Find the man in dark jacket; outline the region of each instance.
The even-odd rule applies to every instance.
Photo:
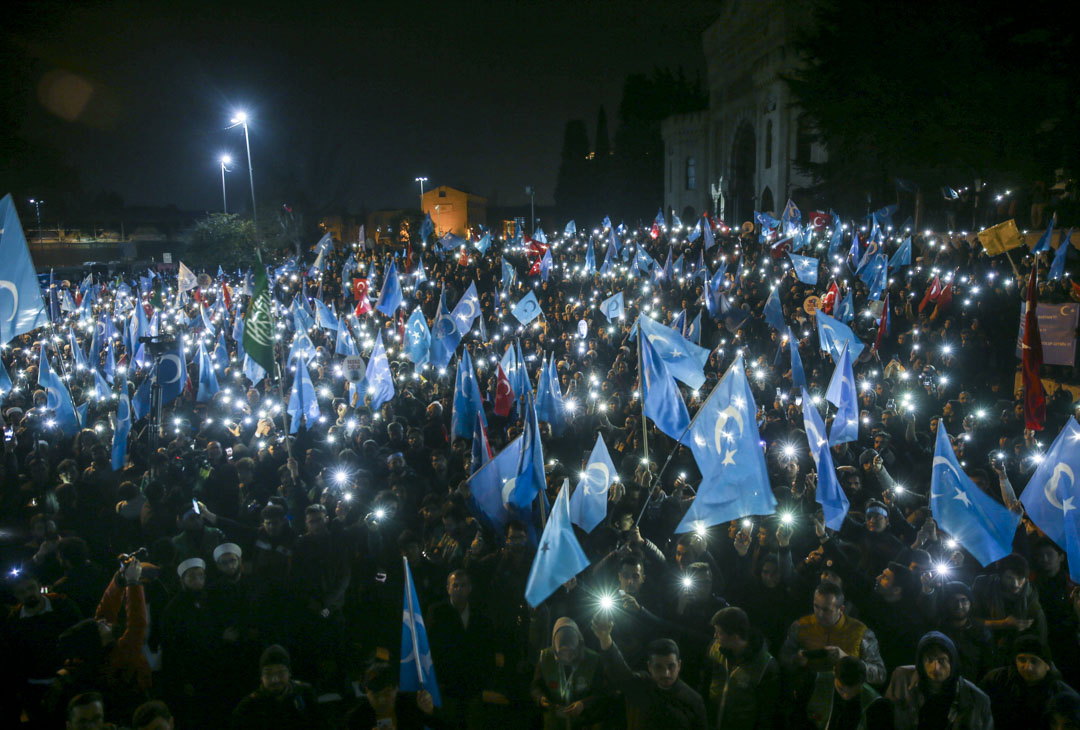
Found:
[[[287,651],[279,645],[272,645],[264,651],[260,660],[261,686],[241,701],[233,712],[234,726],[237,730],[302,730],[323,728],[327,726],[320,714],[314,689],[310,685],[291,679],[291,660]]]
[[[913,730],[917,728],[947,728],[951,730],[981,730],[994,727],[989,698],[971,682],[961,677],[958,670],[959,662],[955,646],[950,639],[940,632],[930,631],[920,639],[916,654],[916,664],[897,667],[894,671],[885,697],[893,703],[894,726],[899,730]]]
[[[1053,664],[1048,649],[1034,635],[1022,635],[1013,644],[1013,661],[1007,666],[991,670],[980,685],[989,696],[996,727],[1005,730],[1031,728],[1035,718],[1040,717],[1053,698],[1065,694],[1076,696],[1076,691],[1063,681],[1060,673]]]
[[[674,730],[681,728],[705,729],[708,725],[704,703],[700,695],[678,678],[681,668],[678,645],[670,639],[656,639],[646,648],[647,672],[634,672],[626,663],[611,636],[613,622],[610,616],[602,613],[593,620],[593,631],[599,642],[608,677],[612,685],[623,693],[625,699],[627,730],[639,730],[662,727]]]
[[[780,666],[767,650],[761,636],[752,630],[748,616],[741,608],[729,607],[717,612],[712,619],[715,639],[708,652],[713,668],[709,691],[710,712],[715,710],[716,726],[729,730],[763,730],[780,727],[781,691]]]

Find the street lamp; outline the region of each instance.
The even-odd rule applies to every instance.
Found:
[[[228,165],[232,164],[232,160],[231,156],[227,154],[222,154],[219,160],[221,169],[222,190],[223,198],[223,212],[227,215],[227,203],[225,177]]]
[[[529,235],[531,236],[534,231],[535,233],[535,212],[534,203],[535,191],[532,186],[526,186],[525,191],[530,197],[530,223],[531,225]]]
[[[43,247],[43,231],[40,213],[40,205],[46,201],[32,198],[29,199],[29,203],[35,206],[36,215],[39,229],[39,246]]]
[[[416,177],[415,181],[419,183],[420,187],[420,194],[421,210],[422,212],[423,205],[424,183],[429,179],[426,177]]]
[[[247,123],[248,119],[246,112],[238,110],[231,120],[231,125],[228,129],[243,125],[246,150],[249,169],[249,179],[251,192],[253,211],[252,209],[253,223],[257,237],[257,220],[253,172]]]

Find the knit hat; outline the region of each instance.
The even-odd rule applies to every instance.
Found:
[[[1031,654],[1037,656],[1045,662],[1051,665],[1052,661],[1050,652],[1047,646],[1043,644],[1037,636],[1028,634],[1019,637],[1013,642],[1012,649],[1012,654],[1013,658],[1020,654]]]
[[[950,581],[944,585],[943,590],[947,598],[957,595],[966,595],[970,602],[974,600],[972,587],[962,581]]]
[[[230,554],[236,555],[238,558],[242,557],[242,550],[236,543],[223,543],[215,548],[213,552],[213,558],[216,563],[223,555]]]
[[[287,668],[291,669],[291,659],[287,650],[280,645],[275,644],[266,648],[262,654],[260,660],[260,670],[273,665],[283,665]]]
[[[183,578],[184,574],[190,569],[195,568],[201,568],[205,570],[205,562],[199,558],[190,558],[183,561],[177,566],[177,573],[180,578]]]

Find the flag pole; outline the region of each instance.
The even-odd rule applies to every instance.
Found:
[[[646,482],[645,486],[649,491],[650,496],[652,483],[651,474],[651,465],[649,461],[649,457],[647,423],[645,412],[645,381],[643,373],[643,348],[642,339],[644,335],[643,331],[639,323],[638,332],[639,366],[639,390],[640,394],[644,457],[644,462],[646,469]]]
[[[671,461],[678,449],[682,444],[682,440],[691,429],[715,393],[720,383],[735,364],[734,361],[724,376],[720,378],[713,390],[701,405],[687,426],[677,440],[675,446],[670,452],[667,458],[658,473],[656,479],[659,480]],[[650,489],[645,502],[635,522],[635,526],[640,522],[651,499],[652,494],[652,490]],[[736,361],[740,358],[737,354]]]
[[[408,560],[407,556],[403,555],[403,559],[405,583],[405,591],[409,614],[409,626],[412,642],[416,668],[419,684],[421,691],[424,687],[424,681],[418,644],[415,616],[415,607],[413,603],[413,590]]]

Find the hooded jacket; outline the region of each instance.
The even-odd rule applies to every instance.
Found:
[[[570,726],[575,727],[582,724],[587,724],[590,712],[603,699],[602,674],[598,672],[601,656],[595,651],[586,647],[582,633],[574,620],[568,617],[561,617],[555,622],[551,637],[551,645],[541,651],[531,686],[532,698],[538,703],[545,697],[552,705],[565,706],[578,701],[583,702],[584,710]],[[556,657],[554,648],[556,636],[562,630],[570,631],[577,635],[580,655],[572,667],[561,666]],[[546,710],[543,715],[545,728],[566,728],[565,722],[557,718],[554,710]]]
[[[893,702],[895,727],[899,730],[914,730],[919,727],[920,712],[931,698],[923,665],[926,652],[933,646],[941,648],[949,655],[951,672],[942,693],[949,699],[944,728],[951,730],[992,730],[993,724],[989,698],[972,683],[960,676],[958,652],[952,640],[940,632],[930,631],[919,640],[916,655],[916,664],[901,666],[894,671],[885,697]]]

